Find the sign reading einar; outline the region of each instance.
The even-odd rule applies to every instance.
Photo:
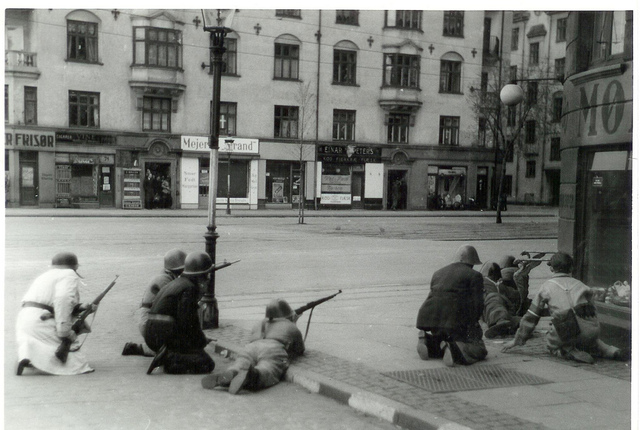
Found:
[[[219,152],[224,153],[251,154],[259,154],[259,140],[257,139],[222,137],[218,139]],[[181,136],[181,148],[183,151],[210,152],[209,143],[209,138],[201,136]]]

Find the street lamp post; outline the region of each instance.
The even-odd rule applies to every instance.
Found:
[[[502,89],[500,93],[500,100],[507,106],[514,106],[520,104],[524,98],[524,93],[521,87],[515,84],[507,84]],[[505,145],[502,162],[502,171],[498,186],[497,206],[496,219],[496,223],[502,223],[501,213],[503,188],[504,184],[504,179],[506,171],[506,154],[511,145],[505,141]],[[516,139],[513,136],[511,143]]]
[[[208,219],[207,231],[204,236],[206,243],[206,251],[215,265],[216,259],[216,242],[219,235],[216,231],[215,221],[218,173],[218,151],[220,96],[222,64],[223,64],[222,56],[226,50],[224,46],[224,39],[230,29],[220,25],[220,19],[217,26],[203,26],[203,30],[210,33],[211,69],[213,77],[213,83],[211,113],[209,145],[211,152],[210,157],[209,174]],[[210,275],[209,285],[201,301],[202,308],[201,321],[202,329],[219,328],[219,314],[217,300],[215,296],[215,270]]]
[[[231,164],[231,152],[233,143],[233,139],[228,139],[224,141],[227,143],[228,147],[228,157],[227,162],[228,160],[227,169],[227,202],[226,213],[227,215],[231,214],[230,203],[230,196],[231,174],[230,168]]]

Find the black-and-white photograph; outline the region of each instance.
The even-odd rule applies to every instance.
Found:
[[[559,10],[507,10],[479,4],[450,10],[412,8],[445,6],[411,1],[408,9],[325,9],[317,1],[302,9],[267,9],[267,3],[238,9],[127,9],[125,4],[40,7],[5,6],[4,203],[4,428],[8,430],[303,429],[334,430],[545,430],[640,430],[638,373],[632,367],[633,254],[639,247],[632,226],[635,201],[632,142],[634,133],[633,2],[616,2],[582,10],[574,3],[552,5]]]

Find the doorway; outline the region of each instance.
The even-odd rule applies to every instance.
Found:
[[[476,199],[475,204],[478,209],[483,209],[487,207],[488,187],[488,176],[485,174],[478,174],[477,179],[476,195]]]
[[[352,203],[352,209],[364,209],[364,170],[362,166],[353,166],[352,169],[351,185]]]
[[[20,205],[27,206],[35,206],[38,202],[38,164],[37,160],[38,152],[33,152],[21,151],[19,156],[20,174]]]
[[[405,210],[407,207],[407,183],[406,179],[407,171],[403,170],[389,170],[387,180],[387,201],[386,208],[392,210]]]
[[[173,190],[174,186],[171,171],[171,162],[145,162],[144,169],[145,174],[143,186],[143,197],[145,204],[145,208],[150,209],[160,209],[165,208],[169,209],[173,207]]]

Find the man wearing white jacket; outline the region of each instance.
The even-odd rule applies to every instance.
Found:
[[[17,317],[16,332],[18,348],[18,362],[17,374],[21,375],[26,367],[32,367],[49,374],[60,375],[72,375],[93,372],[82,353],[74,350],[78,345],[76,341],[77,334],[72,330],[73,318],[87,307],[80,304],[79,295],[80,277],[76,271],[79,266],[77,256],[69,252],[60,252],[52,258],[51,267],[48,271],[36,278],[22,300],[22,308]],[[68,338],[74,343],[65,363],[56,358],[55,353],[64,338]]]

